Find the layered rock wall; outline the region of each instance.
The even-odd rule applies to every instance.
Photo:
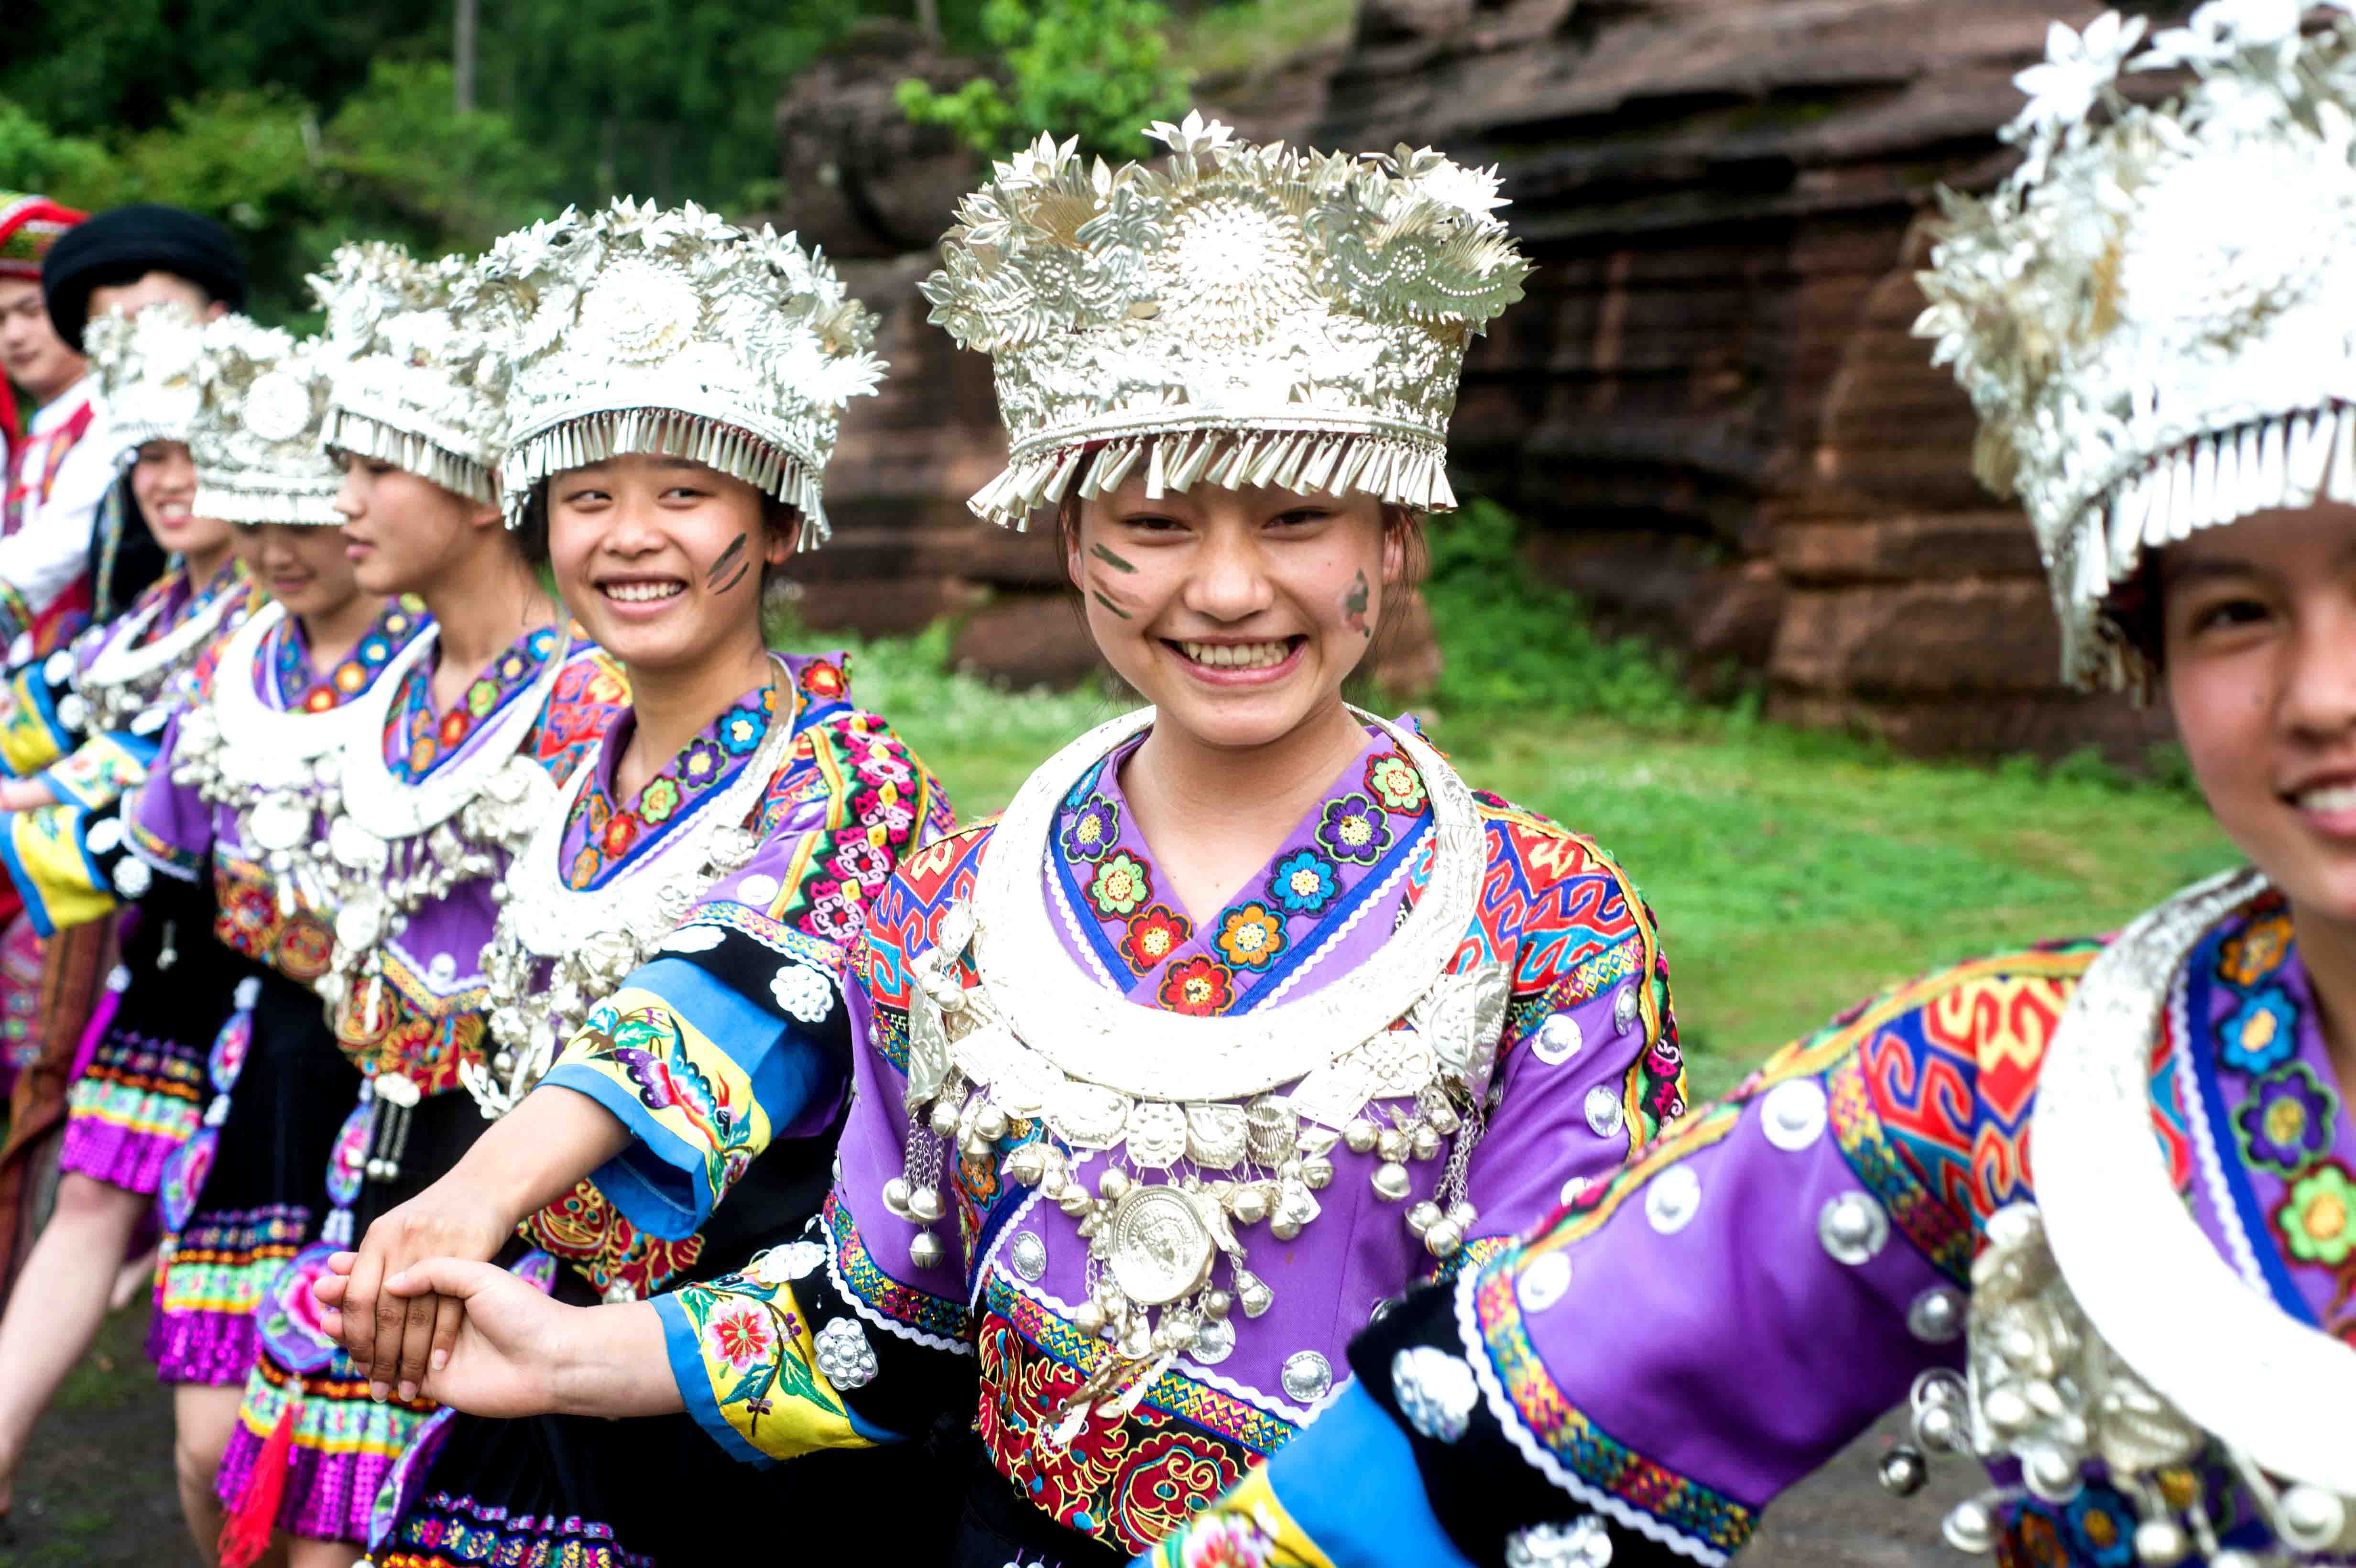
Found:
[[[1604,619],[1692,649],[1698,668],[1734,667],[1767,681],[1772,712],[1803,723],[1868,728],[1917,752],[2065,752],[2091,742],[2131,759],[2159,731],[2155,717],[2061,690],[2052,623],[2026,523],[1971,482],[1969,406],[1910,334],[1936,186],[1985,187],[2007,165],[1994,133],[2020,101],[2009,78],[2042,54],[2049,18],[2083,23],[2099,7],[2075,0],[1366,0],[1350,48],[1264,82],[1235,115],[1249,131],[1362,148],[1427,143],[1503,171],[1514,224],[1542,270],[1469,360],[1452,446],[1458,488],[1494,495],[1532,522],[1531,568],[1581,592]],[[958,503],[1002,458],[984,366],[928,326],[913,285],[931,259],[905,251],[980,170],[935,133],[909,131],[889,106],[889,82],[909,73],[948,83],[962,67],[925,55],[911,35],[806,74],[779,110],[796,223],[853,264],[854,287],[886,314],[884,351],[895,367],[881,407],[860,408],[829,485],[841,545],[810,560],[812,616],[885,629],[969,612],[960,652],[1017,679],[1068,677],[1090,665],[1048,540],[1001,537],[968,520]]]

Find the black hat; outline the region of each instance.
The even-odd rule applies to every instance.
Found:
[[[60,236],[43,260],[42,283],[48,314],[58,335],[79,349],[87,320],[89,297],[94,289],[129,283],[157,270],[189,280],[234,311],[244,307],[247,282],[245,264],[229,231],[215,221],[184,209],[155,204],[135,204],[98,214]]]

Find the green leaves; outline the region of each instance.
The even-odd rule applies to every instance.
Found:
[[[1140,132],[1150,122],[1177,118],[1187,108],[1193,73],[1172,60],[1165,8],[1152,0],[987,0],[980,17],[983,34],[999,57],[1003,80],[983,77],[945,94],[913,78],[899,84],[895,99],[911,122],[946,125],[986,156],[1002,156],[1044,133],[1077,136],[1084,150],[1112,158],[1141,158],[1153,150]]]

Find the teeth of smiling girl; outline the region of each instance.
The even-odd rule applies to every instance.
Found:
[[[2356,784],[2332,786],[2322,786],[2302,792],[2297,796],[2295,804],[2301,809],[2323,813],[2335,813],[2356,808]]]
[[[1211,667],[1253,668],[1272,667],[1282,662],[1290,649],[1286,640],[1240,645],[1215,645],[1183,641],[1178,645],[1189,660]]]
[[[608,583],[604,590],[607,597],[625,603],[652,602],[675,596],[683,592],[683,585],[674,581],[662,582]]]

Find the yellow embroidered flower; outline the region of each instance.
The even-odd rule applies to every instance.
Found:
[[[1222,918],[1221,927],[1215,943],[1228,962],[1240,967],[1262,971],[1286,948],[1283,922],[1263,903],[1254,902],[1228,911]]]

